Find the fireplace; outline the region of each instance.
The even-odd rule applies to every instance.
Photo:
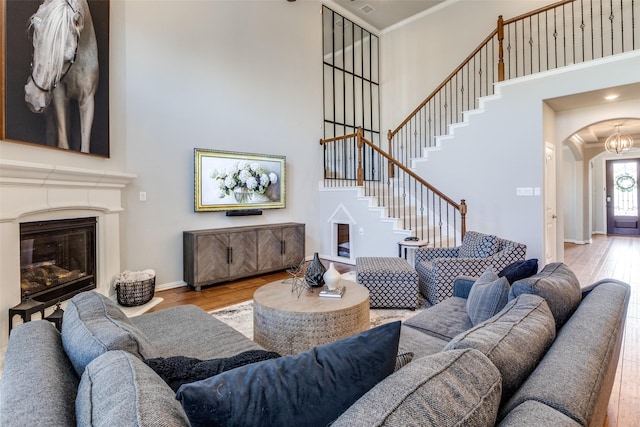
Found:
[[[80,292],[96,288],[96,217],[68,219],[20,223],[20,282],[22,299],[28,296],[34,300],[44,303],[46,307],[67,299]]]

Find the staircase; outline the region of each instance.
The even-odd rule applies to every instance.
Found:
[[[498,19],[496,28],[482,42],[396,129],[388,132],[388,150],[384,152],[362,136],[362,132],[319,141],[324,147],[324,188],[358,186],[361,197],[369,197],[370,208],[379,209],[385,217],[395,219],[398,229],[427,241],[434,246],[456,246],[466,230],[466,205],[464,200],[456,203],[417,174],[414,168],[415,160],[425,158],[430,151],[443,149],[451,132],[460,127],[469,116],[480,112],[481,102],[496,98],[494,94],[495,83],[635,50],[640,38],[640,27],[634,24],[640,14],[640,6],[633,1],[612,2],[577,0],[564,0],[508,20]]]
[[[358,197],[367,199],[370,210],[380,211],[381,217],[395,221],[394,229],[403,231],[405,235],[411,235],[427,242],[427,246],[438,247],[445,245],[454,245],[460,241],[465,229],[466,204],[463,199],[459,204],[450,199],[364,137],[361,128],[356,133],[319,141],[324,147],[325,172],[323,182],[324,188],[338,188],[353,187],[358,189]],[[350,158],[342,155],[346,152],[354,153],[351,161],[344,161]]]

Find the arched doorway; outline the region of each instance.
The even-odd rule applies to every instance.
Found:
[[[637,204],[639,197],[637,185],[631,185],[640,175],[640,118],[616,118],[590,124],[574,132],[564,143],[563,186],[564,228],[565,242],[582,243],[590,243],[592,234],[636,234],[640,225]],[[615,130],[617,124],[623,124],[626,132],[634,138],[634,148],[628,153],[623,155],[607,152],[604,146],[605,141]],[[616,199],[615,192],[615,180],[620,176],[626,176],[619,181],[627,193],[621,197],[622,189],[618,194],[618,208],[614,209]],[[607,171],[616,164],[626,165],[615,174],[608,178]],[[632,178],[626,178],[629,173]],[[632,188],[626,189],[630,184]]]

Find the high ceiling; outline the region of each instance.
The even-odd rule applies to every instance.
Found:
[[[384,29],[422,12],[445,1],[446,0],[334,0],[334,2],[344,8],[375,28],[380,31]]]
[[[334,2],[347,10],[377,30],[381,31],[427,10],[444,2],[446,0],[334,0]],[[603,104],[607,102],[617,102],[640,99],[640,84],[634,84],[621,87],[589,92],[546,100],[552,109],[559,112],[579,108],[584,108]],[[633,136],[636,146],[640,146],[640,120],[627,118],[595,123],[577,132],[578,138],[587,146],[603,145],[606,139],[614,130],[616,125],[622,125],[624,133]],[[613,93],[617,93],[619,97],[612,101],[606,101],[604,97]]]

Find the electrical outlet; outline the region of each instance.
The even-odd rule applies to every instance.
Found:
[[[516,189],[516,196],[532,196],[533,194],[533,188],[529,187],[519,187],[517,188]]]
[[[142,202],[147,201],[147,193],[145,192],[140,192],[139,195],[139,200]]]

